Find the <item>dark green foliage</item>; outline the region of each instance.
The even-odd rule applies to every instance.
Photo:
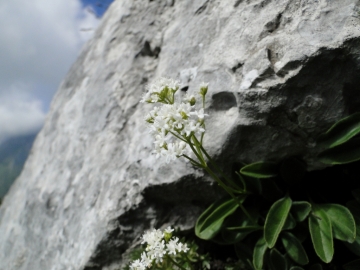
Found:
[[[226,244],[235,244],[235,249],[240,260],[250,269],[279,270],[295,270],[308,269],[315,270],[338,269],[342,267],[346,270],[360,269],[360,160],[360,140],[360,112],[337,122],[318,140],[318,160],[330,165],[341,164],[321,171],[308,172],[306,164],[297,157],[292,157],[276,164],[272,162],[263,161],[243,166],[240,170],[239,178],[245,191],[249,191],[242,201],[242,208],[251,209],[251,219],[239,208],[222,216],[221,225],[216,226],[219,233],[211,239],[217,243]],[[344,251],[344,245],[350,252]],[[338,179],[338,182],[329,180]],[[207,215],[212,216],[209,211]]]
[[[207,240],[214,238],[221,228],[223,223],[224,219],[230,215],[238,208],[238,204],[232,199],[228,200],[222,200],[215,203],[210,206],[198,219],[195,226],[195,233],[198,237],[202,239]]]
[[[263,178],[270,178],[276,176],[278,173],[277,166],[275,163],[267,162],[256,162],[258,163],[253,163],[246,166],[245,166],[240,170],[241,174],[251,177],[260,179]]]
[[[360,160],[360,137],[358,137],[360,130],[360,113],[356,113],[341,120],[336,123],[325,133],[320,136],[318,140],[318,145],[324,148],[325,150],[319,154],[318,158],[322,162],[326,164],[332,165],[339,164],[344,164]]]
[[[325,148],[332,148],[342,144],[348,141],[352,138],[360,133],[360,113],[356,113],[352,115],[342,119],[336,123],[325,133],[320,136],[318,140],[319,145]]]
[[[281,240],[284,247],[287,252],[287,253],[292,260],[300,265],[304,265],[308,264],[309,260],[306,252],[298,238],[292,234],[288,232],[283,232],[281,236]]]
[[[291,209],[291,213],[292,213],[296,221],[300,222],[305,220],[309,214],[311,210],[311,205],[309,202],[303,201],[299,201],[297,202],[293,202]]]
[[[12,138],[4,142],[0,146],[0,198],[2,198],[7,192],[11,185],[14,181],[19,175],[34,141],[36,134],[31,134],[33,135],[29,135]]]
[[[360,160],[360,138],[354,138],[348,142],[347,143],[324,151],[318,156],[319,160],[325,164],[333,165],[340,164],[344,164],[354,162]]]
[[[254,251],[253,254],[253,265],[256,270],[261,270],[263,267],[263,262],[265,253],[267,250],[267,244],[264,238],[262,236],[257,242],[255,245]]]
[[[288,269],[287,265],[287,262],[284,256],[275,248],[270,251],[270,268],[273,270],[286,270]]]
[[[334,252],[333,240],[332,229],[332,225],[330,221],[325,212],[320,209],[313,206],[313,210],[314,209],[309,218],[309,228],[312,241],[316,253],[325,263],[329,263],[332,259]]]
[[[291,207],[292,201],[288,196],[284,198],[279,200],[274,203],[269,210],[265,221],[264,232],[264,237],[266,241],[269,248],[273,248],[275,245],[278,237],[287,219]]]
[[[2,164],[0,164],[0,198],[1,198],[5,195],[12,184],[21,171],[21,167],[13,165],[11,162],[5,162]]]

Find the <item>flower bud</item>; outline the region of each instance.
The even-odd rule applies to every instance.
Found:
[[[172,235],[173,234],[165,231],[164,234],[164,238],[165,242],[167,242],[171,239]]]
[[[193,106],[195,105],[196,101],[195,97],[193,95],[189,101],[190,105]]]
[[[188,115],[184,112],[180,112],[180,114],[182,117],[182,118],[186,120],[187,118],[188,120]]]
[[[207,93],[208,87],[208,83],[201,83],[200,88],[200,95],[204,97]]]

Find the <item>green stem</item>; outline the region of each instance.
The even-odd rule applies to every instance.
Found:
[[[188,143],[193,152],[201,163],[202,165],[202,167],[207,167],[207,165],[204,159],[199,154],[195,149],[190,139],[188,139],[187,143]]]
[[[201,168],[204,168],[203,165],[197,162],[193,159],[188,156],[183,154],[182,156],[188,159],[189,160],[195,165]]]
[[[199,141],[198,141],[194,134],[192,134],[191,137],[193,139],[195,147],[196,147],[197,151],[201,157],[201,158],[205,163],[205,160],[202,153],[201,148],[200,149],[201,145]]]
[[[248,218],[255,224],[257,224],[256,223],[242,204],[238,199],[233,193],[231,190],[229,190],[227,186],[213,173],[209,167],[206,167],[205,169],[220,185],[238,204],[241,209]],[[229,181],[226,177],[222,171],[211,158],[207,153],[205,149],[200,144],[201,149],[212,164],[220,173],[227,181]]]
[[[233,184],[234,186],[234,182],[229,179],[217,165],[215,161],[213,161],[213,160],[203,147],[202,144],[200,144],[201,152],[203,152],[207,158],[210,162],[213,167],[214,165],[214,167],[226,181],[229,185]],[[242,190],[242,193],[245,194],[244,190]],[[197,140],[196,136],[195,139]]]
[[[202,132],[200,142],[201,146],[203,142],[203,139],[205,132]],[[202,125],[202,126],[205,130],[205,121]]]
[[[229,185],[228,188],[234,193],[246,195],[248,195],[252,194],[252,193],[244,191],[237,190],[232,187]]]
[[[178,267],[183,270],[187,270],[187,269],[183,267],[179,264],[173,259],[172,259],[170,255],[167,256],[172,263]]]
[[[217,182],[220,183],[220,182],[222,183],[221,187],[234,199],[239,206],[240,208],[249,219],[252,223],[256,224],[255,220],[254,220],[242,204],[239,200],[227,186],[213,173],[210,175],[216,180],[217,178]],[[209,174],[211,173],[207,170]],[[208,167],[207,168],[211,171]]]
[[[172,135],[181,140],[187,143],[189,142],[187,141],[186,140],[182,138],[178,135],[175,133],[171,131],[169,131]]]
[[[255,224],[257,223],[255,222],[247,211],[242,204],[238,199],[233,193],[220,179],[207,165],[207,164],[203,158],[195,149],[190,140],[189,139],[188,143],[194,153],[197,157],[198,159],[201,163],[203,167],[218,184],[235,200],[241,209],[248,218]],[[204,151],[204,153],[210,161],[211,162],[212,160],[205,150],[202,146],[201,144],[199,145],[200,149]],[[195,136],[191,136],[197,141],[197,145],[199,143],[196,138]],[[215,163],[216,168],[223,174],[216,164]]]

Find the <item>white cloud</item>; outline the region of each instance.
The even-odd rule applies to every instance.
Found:
[[[35,99],[28,94],[28,91],[23,91],[30,86],[24,85],[19,85],[18,87],[14,87],[7,93],[1,95],[0,106],[0,142],[1,142],[10,137],[27,134],[35,132],[42,126],[45,116],[45,114],[42,110],[42,105],[40,101]]]
[[[96,29],[98,20],[94,15],[84,9],[79,0],[12,0],[10,1],[0,1],[0,128],[0,139],[6,136],[10,136],[32,132],[35,126],[39,127],[44,118],[44,110],[50,97],[54,93],[70,66],[74,62],[83,43],[92,35],[93,31],[80,31],[84,29]],[[8,124],[14,123],[11,128]]]

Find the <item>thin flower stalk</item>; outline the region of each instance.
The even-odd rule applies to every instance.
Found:
[[[192,164],[205,170],[239,205],[243,212],[253,221],[251,217],[235,194],[247,194],[246,190],[239,188],[236,190],[231,186],[238,186],[227,177],[206,151],[203,146],[203,140],[205,132],[205,117],[209,115],[204,113],[205,107],[206,96],[208,89],[208,84],[203,82],[200,86],[200,90],[199,95],[201,96],[202,108],[198,110],[195,107],[197,102],[195,96],[187,94],[180,102],[176,102],[176,94],[180,86],[180,82],[165,78],[160,78],[153,84],[147,87],[148,92],[143,96],[141,102],[154,103],[161,103],[161,107],[156,107],[147,115],[145,119],[149,126],[150,131],[154,138],[155,149],[153,153],[155,153],[157,158],[164,157],[167,163],[180,157],[188,159]],[[198,161],[190,157],[192,151]],[[206,158],[211,166],[207,163]]]

